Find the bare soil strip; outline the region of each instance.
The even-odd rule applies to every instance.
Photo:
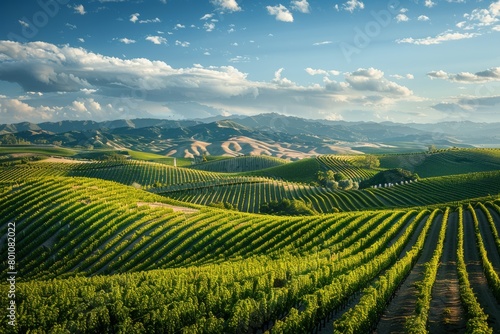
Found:
[[[473,221],[471,214],[468,210],[464,210],[464,258],[467,266],[467,270],[471,286],[480,304],[488,316],[488,323],[493,329],[495,333],[500,333],[500,305],[496,300],[488,286],[486,278],[484,274],[476,244]]]
[[[458,224],[458,212],[451,212],[448,219],[448,223],[441,262],[432,292],[432,298],[429,311],[428,328],[430,333],[442,334],[451,333],[461,333],[465,332],[466,324],[465,314],[461,305],[456,263]]]
[[[137,205],[140,206],[148,205],[152,208],[157,208],[159,207],[172,209],[175,212],[182,212],[186,214],[196,213],[200,211],[197,209],[190,208],[186,207],[176,206],[168,204],[156,202],[152,203],[146,202],[137,202]]]
[[[439,237],[439,233],[443,216],[440,214],[435,217],[424,245],[422,253],[417,262],[384,312],[377,326],[376,333],[405,333],[405,326],[406,318],[410,316],[414,313],[416,301],[416,292],[415,283],[422,278],[422,274],[425,268],[423,265],[431,259]],[[403,253],[405,255],[406,249]]]

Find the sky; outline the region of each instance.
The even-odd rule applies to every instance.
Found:
[[[295,0],[258,1],[244,0],[101,0],[78,1],[58,0],[2,0],[0,4],[0,123],[37,122],[72,120],[100,120],[147,118],[178,119],[204,118],[219,115],[252,115],[271,112],[312,119],[415,123],[430,123],[446,121],[500,122],[500,1],[460,0],[367,1]]]

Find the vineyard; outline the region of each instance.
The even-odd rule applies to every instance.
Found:
[[[334,170],[357,180],[371,178],[377,171],[354,166],[350,157],[325,156],[244,173],[223,173],[218,168],[208,171],[140,161],[69,163],[40,162],[0,167],[0,262],[7,268],[9,227],[15,226],[16,268],[16,327],[0,322],[0,333],[341,333],[500,333],[500,170],[482,170],[460,174],[422,178],[417,181],[357,190],[335,190],[285,179],[294,164],[316,166],[310,173],[323,169]],[[260,204],[284,198],[303,200],[321,214],[295,217],[258,214]],[[0,285],[0,305],[8,305],[8,283]],[[233,203],[239,211],[219,209],[207,205],[218,202]],[[0,272],[2,283],[8,280],[7,270]]]

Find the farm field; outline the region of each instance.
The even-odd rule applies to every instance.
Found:
[[[0,165],[0,258],[5,269],[9,266],[9,255],[15,247],[15,280],[16,326],[14,331],[5,321],[0,324],[0,332],[13,333],[426,333],[500,333],[500,149],[450,149],[423,153],[384,155],[377,156],[380,166],[362,166],[360,157],[327,155],[291,162],[266,157],[244,157],[216,160],[185,167],[143,160],[160,158],[153,155],[134,154],[137,160],[97,161],[67,163],[36,161]],[[418,173],[418,178],[362,188],[352,187],[336,188],[320,183],[319,172],[329,173],[357,185],[395,167]],[[275,215],[262,213],[264,205],[285,200],[305,203],[314,213],[299,215]],[[0,273],[0,305],[8,305],[11,288],[8,270]]]

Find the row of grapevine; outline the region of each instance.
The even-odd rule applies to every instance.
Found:
[[[345,156],[327,155],[321,155],[316,158],[324,168],[336,172],[340,172],[348,178],[354,181],[361,181],[369,178],[376,174],[376,171],[364,168],[361,168],[353,165],[353,161],[356,157]]]
[[[190,167],[193,169],[214,172],[219,172],[232,173],[254,171],[283,165],[289,162],[286,160],[269,156],[241,156],[243,157],[238,157],[213,161],[197,164]]]

